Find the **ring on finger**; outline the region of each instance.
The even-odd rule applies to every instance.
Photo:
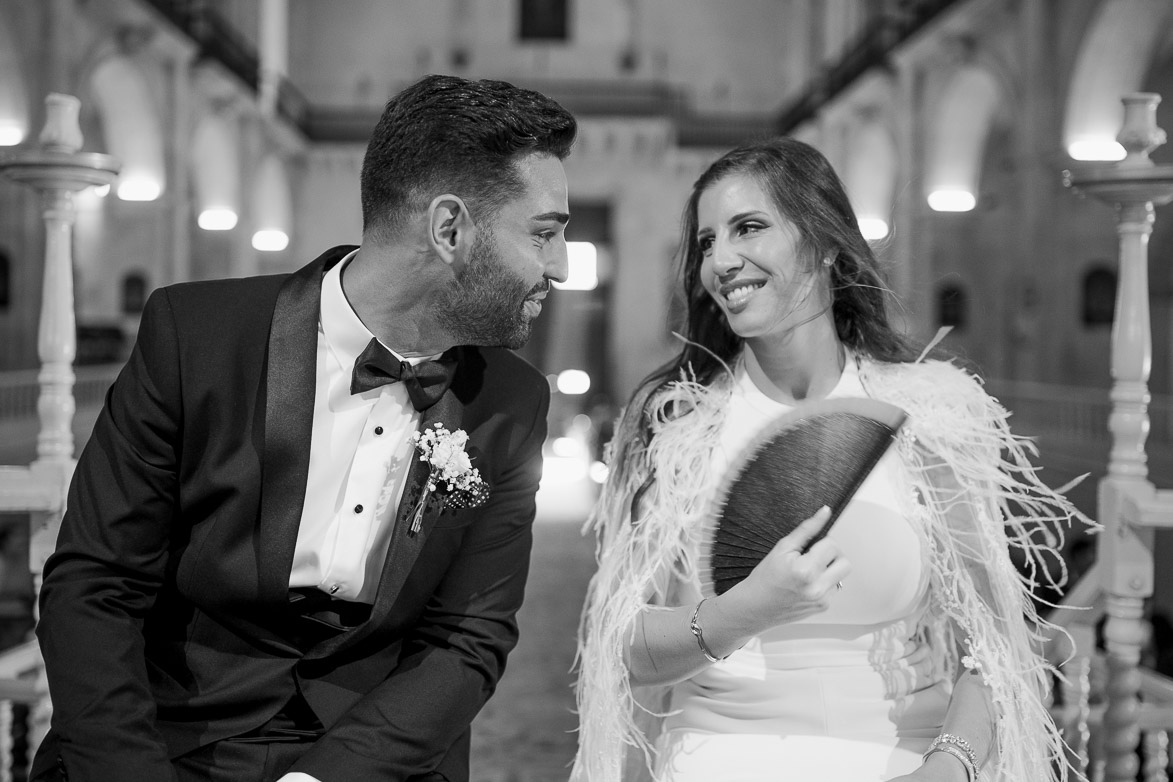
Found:
[[[838,581],[837,580],[836,585],[837,590],[841,590],[844,588],[843,585],[842,581]]]

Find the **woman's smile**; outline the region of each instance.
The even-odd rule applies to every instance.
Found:
[[[804,253],[798,229],[778,208],[756,179],[745,175],[731,175],[716,182],[702,193],[698,202],[697,241],[702,253],[701,282],[705,289],[724,311],[730,327],[740,337],[748,339],[771,335],[780,336],[809,321],[827,308],[829,295],[825,284],[820,287],[819,268]]]

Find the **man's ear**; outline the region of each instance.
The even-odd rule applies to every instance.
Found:
[[[476,228],[465,203],[459,196],[444,194],[433,199],[428,209],[428,245],[438,258],[458,270],[463,266],[475,242]]]

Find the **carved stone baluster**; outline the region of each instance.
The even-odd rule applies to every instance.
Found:
[[[1074,713],[1069,723],[1064,726],[1064,737],[1071,755],[1071,762],[1080,773],[1087,775],[1089,766],[1090,729],[1089,725],[1091,692],[1091,655],[1094,650],[1094,631],[1090,627],[1079,625],[1069,629],[1075,645],[1076,654],[1064,667],[1065,681],[1061,682],[1064,705],[1073,708]]]
[[[0,701],[0,782],[13,782],[12,765],[13,741],[12,737],[13,721],[13,706],[12,701],[4,699]]]
[[[1089,777],[1090,782],[1105,782],[1106,776],[1105,770],[1106,762],[1102,759],[1097,760],[1093,759],[1090,770]]]
[[[1163,730],[1152,730],[1145,733],[1143,743],[1145,757],[1144,770],[1144,782],[1168,782],[1168,765],[1169,761],[1168,748],[1168,732]]]
[[[76,347],[73,283],[72,235],[75,213],[73,194],[88,187],[110,184],[120,168],[118,162],[106,154],[80,152],[83,140],[78,121],[79,101],[71,95],[51,94],[46,99],[46,121],[36,148],[19,150],[0,157],[0,174],[37,189],[42,200],[46,235],[43,290],[38,337],[40,395],[37,406],[40,422],[36,459],[29,467],[29,479],[55,499],[50,509],[38,508],[30,513],[29,566],[35,593],[39,593],[43,563],[54,544],[74,466],[72,424],[75,408],[73,363]],[[30,704],[29,737],[30,750],[35,748],[47,730],[51,706],[42,666],[39,670],[38,689],[43,695],[38,703]],[[10,741],[11,719],[10,703],[7,722],[0,741]]]
[[[1148,637],[1148,626],[1143,620],[1143,600],[1109,595],[1107,599],[1108,617],[1104,631],[1108,654],[1107,659],[1108,680],[1106,690],[1108,704],[1103,717],[1103,746],[1106,756],[1105,776],[1111,782],[1135,782],[1139,769],[1137,750],[1140,738],[1138,724],[1140,705],[1138,694],[1142,682],[1138,667],[1142,647]]]
[[[1156,126],[1157,94],[1139,93],[1123,97],[1126,119],[1117,140],[1125,147],[1127,158],[1116,164],[1065,174],[1065,184],[1116,206],[1120,271],[1112,338],[1112,411],[1108,422],[1113,440],[1107,474],[1099,486],[1098,515],[1105,528],[1099,539],[1098,559],[1107,598],[1108,704],[1104,719],[1105,775],[1108,782],[1136,782],[1138,768],[1137,756],[1140,677],[1136,669],[1148,631],[1142,619],[1144,600],[1152,594],[1154,529],[1159,513],[1154,485],[1148,481],[1145,443],[1149,430],[1148,403],[1152,352],[1148,302],[1147,245],[1154,218],[1153,205],[1173,200],[1173,166],[1155,166],[1147,154],[1165,141],[1165,133]]]

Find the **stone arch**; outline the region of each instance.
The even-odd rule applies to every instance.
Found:
[[[1120,160],[1125,153],[1114,140],[1120,128],[1122,113],[1120,99],[1122,95],[1140,90],[1146,72],[1170,20],[1170,6],[1167,0],[1105,0],[1099,7],[1080,45],[1068,87],[1063,128],[1063,146],[1073,158],[1084,160]]]
[[[271,153],[262,160],[255,173],[252,197],[253,246],[259,250],[279,251],[285,249],[290,239],[292,228],[292,203],[290,185],[284,161]],[[285,240],[282,244],[277,234],[284,234]]]
[[[876,116],[868,115],[853,131],[845,167],[845,185],[865,237],[870,240],[878,240],[887,236],[890,231],[895,189],[900,163],[894,137],[888,127]]]
[[[221,116],[207,115],[201,119],[193,134],[191,162],[196,211],[200,227],[212,230],[226,230],[234,227],[241,212],[240,193],[240,139],[236,126]]]
[[[24,79],[24,69],[19,50],[16,45],[4,14],[0,14],[0,146],[12,146],[20,143],[26,139],[29,133],[30,111],[28,96]]]
[[[0,248],[0,311],[6,311],[11,307],[12,291],[12,266],[9,253],[6,248]]]
[[[98,63],[90,76],[90,86],[108,152],[122,161],[122,171],[116,185],[118,196],[125,200],[155,200],[165,187],[166,179],[162,122],[145,76],[129,58],[117,54]]]
[[[964,285],[957,281],[948,281],[938,286],[936,290],[936,318],[938,327],[945,326],[951,327],[959,333],[965,330],[968,319],[968,294]]]
[[[1000,83],[987,68],[975,65],[964,65],[951,76],[937,99],[929,126],[925,181],[927,197],[932,208],[939,211],[968,211],[975,207],[980,188],[980,175],[987,140],[1004,101],[1004,92]]]
[[[148,293],[148,281],[147,274],[143,271],[136,269],[123,274],[121,289],[121,311],[125,314],[137,315],[143,311]]]
[[[1085,271],[1082,281],[1081,300],[1082,322],[1087,327],[1109,326],[1113,323],[1118,280],[1116,269],[1105,260],[1093,265]]]

